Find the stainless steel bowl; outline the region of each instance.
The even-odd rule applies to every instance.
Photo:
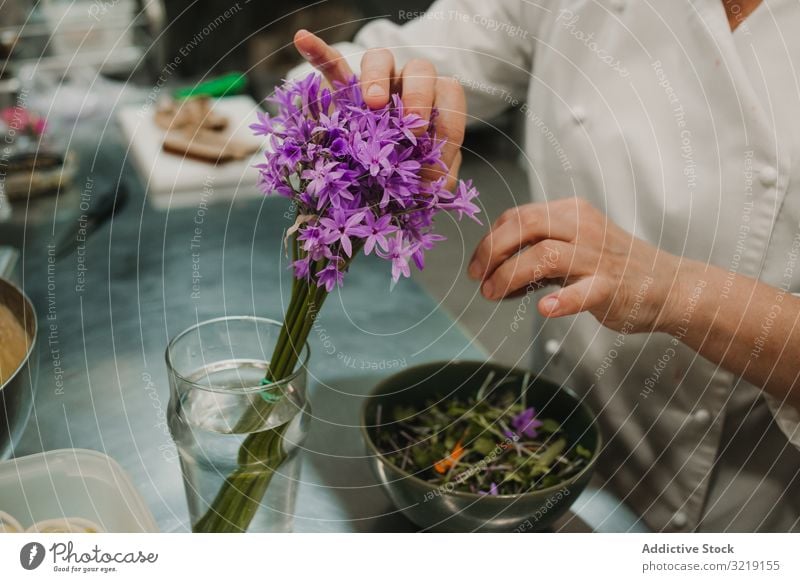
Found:
[[[38,328],[36,314],[30,299],[15,285],[3,277],[10,274],[15,262],[16,251],[0,247],[0,304],[5,305],[27,331],[31,341],[25,357],[16,370],[0,387],[0,459],[7,458],[12,452],[27,423],[33,405],[35,388],[36,362],[33,356],[37,340]]]
[[[488,372],[493,371],[500,377],[511,375],[522,378],[525,371],[489,362],[469,361],[435,362],[409,368],[384,380],[365,401],[362,410],[362,430],[370,463],[374,472],[395,505],[410,519],[425,530],[458,532],[478,531],[489,532],[525,532],[546,530],[567,511],[589,482],[602,444],[601,436],[593,413],[571,390],[540,378],[534,379],[527,393],[528,402],[544,416],[560,422],[571,444],[579,443],[593,453],[591,460],[580,472],[551,487],[517,495],[480,495],[453,490],[443,489],[398,468],[381,453],[375,444],[377,431],[392,430],[391,424],[383,425],[387,417],[378,414],[379,404],[384,411],[399,404],[421,409],[426,401],[470,395],[478,390]]]

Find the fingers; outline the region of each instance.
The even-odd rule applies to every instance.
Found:
[[[440,166],[427,166],[423,167],[422,174],[423,179],[432,182],[444,178],[445,182],[444,188],[449,191],[453,192],[458,182],[458,177],[463,160],[462,152],[458,152],[455,159],[449,168],[443,168]]]
[[[401,95],[405,113],[418,115],[426,122],[430,121],[431,110],[434,104],[436,80],[436,68],[431,62],[420,59],[413,59],[406,64],[401,75],[402,84]],[[414,135],[422,135],[426,130],[428,126],[421,126],[413,130]]]
[[[466,102],[461,84],[453,78],[440,78],[436,80],[434,105],[439,113],[435,123],[436,137],[444,142],[441,159],[447,168],[452,168],[459,155],[464,138],[466,119]],[[441,168],[424,167],[421,175],[423,179],[433,181],[442,174]]]
[[[468,269],[468,275],[475,280],[488,278],[504,262],[528,245],[533,245],[545,239],[555,239],[563,241],[573,241],[577,231],[577,223],[573,215],[566,213],[558,213],[547,204],[527,204],[505,212],[493,228],[477,246]]]
[[[511,221],[519,222],[528,219],[546,219],[550,221],[557,216],[562,220],[568,220],[570,228],[567,232],[573,233],[569,241],[577,235],[579,217],[582,213],[585,220],[590,220],[589,216],[594,210],[588,203],[579,198],[572,197],[557,199],[542,203],[520,205],[509,209],[502,213],[494,223],[492,228],[496,228],[505,223]],[[538,216],[529,216],[534,212]]]
[[[436,121],[436,132],[437,138],[445,141],[442,151],[442,160],[449,168],[452,164],[463,143],[466,123],[466,98],[461,84],[456,79],[444,77],[437,79],[435,90],[435,105],[438,111],[438,117]]]
[[[529,285],[548,279],[566,279],[569,275],[570,267],[574,257],[574,245],[562,241],[546,240],[522,251],[502,263],[483,284],[481,290],[486,299],[498,300],[514,294]]]
[[[603,305],[611,294],[611,290],[607,279],[596,276],[592,276],[581,279],[576,282],[542,298],[539,302],[538,307],[541,314],[547,317],[557,317],[576,314],[584,311],[588,311]]]
[[[447,179],[445,184],[445,188],[449,191],[453,191],[457,185],[458,177],[463,159],[461,151],[456,154],[456,157],[449,169]]]
[[[384,107],[389,101],[392,81],[394,76],[394,57],[389,49],[370,49],[364,55],[361,62],[361,87],[363,96],[367,106],[373,109]]]
[[[417,114],[425,121],[430,121],[431,111],[434,106],[439,110],[436,125],[437,138],[444,142],[442,149],[442,161],[450,170],[457,161],[464,138],[466,119],[466,101],[461,83],[451,78],[437,78],[437,72],[433,64],[422,59],[413,59],[405,65],[402,74],[401,95],[406,112]],[[364,100],[368,107],[375,109],[385,106],[390,100],[395,71],[394,57],[389,49],[369,49],[362,58],[360,84]],[[353,76],[353,72],[340,52],[309,31],[302,29],[295,34],[294,43],[301,55],[323,74],[329,83],[345,82]],[[421,176],[427,180],[432,180],[442,173],[434,168],[425,168]],[[448,174],[448,185],[453,188],[457,171]],[[426,125],[413,130],[416,135],[420,135],[426,131]]]
[[[331,85],[337,82],[346,82],[353,76],[353,72],[340,52],[326,43],[318,37],[305,29],[297,30],[294,39],[294,44],[299,53],[316,69],[321,72]]]

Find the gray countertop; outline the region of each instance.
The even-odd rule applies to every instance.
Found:
[[[199,205],[158,213],[145,202],[144,190],[123,159],[125,152],[112,130],[84,159],[83,175],[92,179],[77,182],[93,196],[122,179],[131,191],[129,204],[90,239],[82,253],[52,262],[52,234],[76,221],[67,207],[24,224],[23,286],[36,304],[42,332],[35,409],[16,454],[20,456],[51,449],[73,447],[100,450],[118,461],[131,477],[163,531],[187,531],[188,522],[179,463],[164,419],[169,397],[163,353],[169,338],[197,321],[223,315],[255,314],[279,319],[288,300],[288,281],[281,241],[287,206],[281,199],[252,198],[214,203],[213,192]],[[314,416],[307,442],[295,520],[295,531],[414,531],[414,526],[395,510],[368,469],[357,424],[361,398],[382,377],[399,368],[433,360],[485,358],[484,353],[414,281],[404,280],[390,292],[388,266],[368,256],[355,261],[343,289],[330,297],[309,342],[312,350],[309,393]],[[575,504],[596,530],[627,530],[635,519],[603,493],[588,490]],[[588,531],[587,524],[571,515],[561,524],[565,531]]]

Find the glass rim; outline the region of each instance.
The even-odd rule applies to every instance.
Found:
[[[271,319],[262,317],[243,315],[245,316],[223,316],[202,321],[194,324],[179,333],[169,341],[165,351],[165,357],[168,373],[173,375],[176,379],[192,388],[215,393],[238,394],[248,394],[262,392],[273,386],[283,385],[295,380],[306,367],[310,356],[310,348],[307,340],[302,349],[295,368],[292,373],[280,380],[266,385],[247,386],[239,388],[216,388],[211,385],[198,383],[189,379],[175,367],[171,354],[179,341],[194,331],[211,324],[234,321],[249,321],[266,324],[275,327],[282,327],[284,323]]]

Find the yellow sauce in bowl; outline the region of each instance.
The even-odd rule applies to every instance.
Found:
[[[30,339],[25,329],[10,310],[4,305],[0,305],[0,387],[4,384],[17,369],[25,357],[29,348]]]

